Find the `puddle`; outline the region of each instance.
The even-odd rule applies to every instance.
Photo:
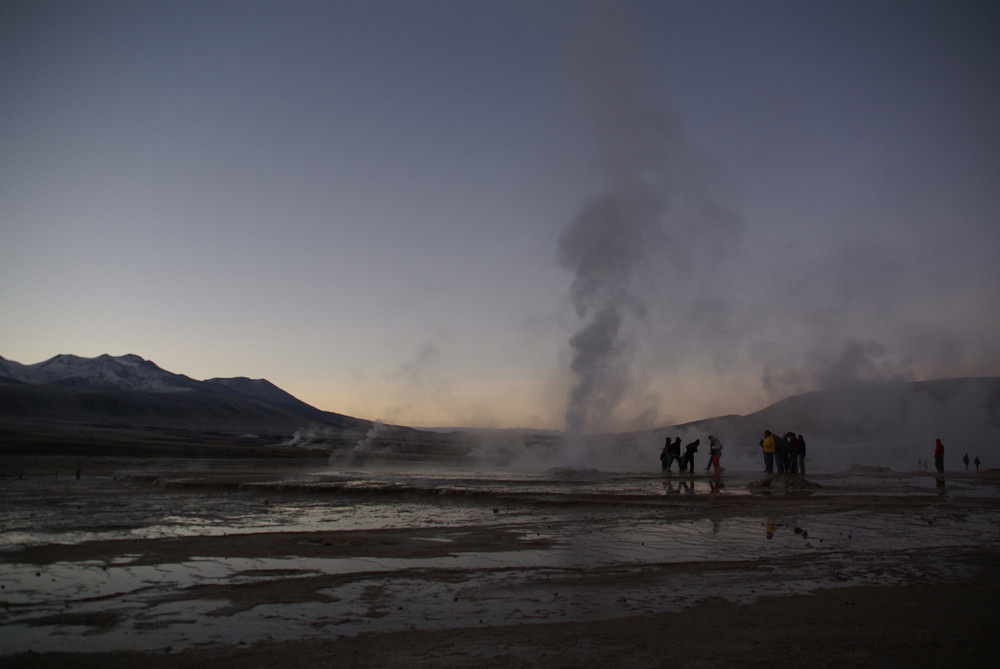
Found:
[[[863,583],[898,584],[917,574],[955,575],[949,559],[913,561],[911,551],[960,551],[974,543],[1000,541],[1000,528],[990,516],[968,515],[937,523],[922,515],[855,513],[672,522],[663,519],[566,521],[535,532],[556,542],[552,549],[465,553],[433,558],[234,558],[205,556],[177,564],[130,566],[126,555],[109,562],[58,563],[42,567],[6,564],[0,577],[4,605],[0,651],[5,654],[43,647],[50,650],[180,649],[211,642],[233,643],[379,630],[422,629],[453,626],[456,620],[493,625],[519,622],[594,619],[682,608],[712,595],[747,601],[759,595],[806,591],[815,587]],[[316,601],[241,604],[217,595],[205,600],[204,594],[235,586],[275,586],[285,590],[307,579]],[[106,617],[80,626],[99,611],[116,622],[109,630]],[[716,565],[706,574],[698,567],[706,562]],[[794,557],[793,569],[778,573]]]
[[[84,477],[80,482],[29,479],[2,482],[0,549],[5,561],[0,572],[0,655],[30,650],[71,651],[152,650],[174,652],[203,644],[234,644],[379,631],[568,620],[592,620],[681,609],[711,596],[746,602],[764,594],[782,594],[843,585],[946,581],[964,576],[961,556],[1000,543],[996,509],[987,498],[996,498],[998,485],[970,479],[949,479],[943,500],[933,476],[882,477],[839,475],[820,477],[820,496],[851,494],[906,496],[934,501],[891,512],[864,508],[829,513],[760,513],[758,507],[738,508],[756,474],[727,474],[721,487],[710,477],[583,473],[566,482],[554,475],[304,472],[293,470],[232,487],[224,473],[179,476],[176,489],[168,473],[139,478]],[[140,553],[121,553],[105,561],[62,562],[41,566],[16,563],[18,549],[49,544],[273,532],[437,529],[411,537],[433,557],[239,557],[205,554],[180,562],[148,565]],[[519,548],[516,540],[495,549],[455,550],[458,535],[449,528],[503,529],[532,542]],[[686,503],[663,504],[665,500],[704,499],[712,495],[729,496],[737,506],[716,520],[690,518]],[[954,505],[964,498],[987,499],[986,503]]]

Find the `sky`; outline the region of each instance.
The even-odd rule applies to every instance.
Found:
[[[7,0],[0,5],[0,356],[29,365],[64,352],[84,356],[136,354],[195,379],[237,376],[264,378],[320,409],[402,425],[552,428],[584,433],[638,429],[755,410],[791,394],[864,382],[1000,375],[1000,5],[992,2],[701,0],[599,3],[555,0],[170,0]]]

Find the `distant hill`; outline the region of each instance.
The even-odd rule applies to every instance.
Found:
[[[159,392],[190,390],[198,390],[201,383],[188,377],[163,370],[153,363],[135,355],[114,357],[107,355],[91,358],[62,354],[37,364],[25,365],[0,357],[0,383],[23,385],[54,386],[96,390],[137,390]]]
[[[965,378],[906,383],[860,385],[840,390],[811,392],[785,399],[746,416],[730,415],[638,432],[587,437],[577,446],[566,446],[559,432],[473,429],[434,432],[381,424],[314,408],[264,379],[217,378],[201,381],[167,371],[136,355],[85,357],[60,355],[39,364],[25,365],[0,357],[0,453],[131,452],[299,455],[349,454],[353,458],[457,459],[487,466],[536,469],[568,465],[614,470],[659,470],[656,458],[666,436],[681,436],[684,443],[714,433],[725,443],[723,465],[738,470],[756,470],[762,464],[758,444],[764,430],[804,434],[808,447],[807,464],[818,470],[841,470],[854,463],[912,471],[920,460],[930,460],[935,438],[945,441],[947,467],[959,469],[962,454],[979,455],[987,468],[1000,466],[1000,378]],[[704,447],[697,456],[702,463],[708,459]]]
[[[263,379],[217,378],[201,381],[167,371],[136,355],[85,357],[60,354],[47,361],[27,366],[0,357],[0,445],[16,443],[60,443],[68,439],[82,441],[159,443],[169,435],[171,442],[221,442],[229,439],[281,445],[302,429],[321,429],[333,444],[353,444],[374,427],[370,421],[316,409]]]
[[[1000,378],[974,377],[928,381],[862,385],[836,390],[811,392],[787,398],[749,415],[718,417],[631,434],[627,437],[643,445],[643,458],[649,450],[657,450],[667,435],[679,435],[684,442],[715,433],[726,445],[724,457],[733,468],[754,469],[761,461],[758,443],[765,430],[781,433],[792,431],[805,436],[809,460],[824,470],[843,469],[853,463],[884,466],[897,470],[917,469],[917,459],[931,459],[935,439],[941,438],[946,446],[946,463],[949,468],[958,469],[963,454],[979,455],[990,468],[1000,466]]]

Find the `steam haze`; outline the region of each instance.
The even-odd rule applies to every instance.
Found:
[[[697,293],[696,303],[711,297],[710,288],[686,286],[679,275],[692,270],[700,249],[711,246],[725,260],[742,231],[737,217],[715,201],[708,184],[691,177],[703,160],[685,139],[674,116],[643,98],[630,46],[627,19],[608,9],[587,16],[566,49],[564,61],[568,76],[580,92],[586,122],[591,131],[596,166],[600,177],[599,190],[559,238],[560,265],[574,273],[569,297],[582,326],[569,340],[574,383],[569,395],[566,416],[567,432],[575,434],[642,422],[638,417],[630,420],[627,410],[615,415],[626,396],[641,410],[647,403],[636,383],[634,367],[640,346],[653,344],[655,349],[670,349],[670,340],[643,341],[632,321],[645,319],[649,301],[665,303],[673,317],[699,326],[702,320],[667,294],[654,294],[648,289],[650,278],[668,279],[667,289]]]
[[[0,8],[0,312],[0,356],[31,365],[63,352],[86,356],[133,353],[196,378],[263,377],[318,408],[404,425],[556,428],[585,433],[648,428],[733,413],[748,414],[791,394],[864,382],[1000,375],[1000,41],[997,3],[879,2],[458,2],[53,2],[6,1]]]

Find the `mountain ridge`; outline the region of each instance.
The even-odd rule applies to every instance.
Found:
[[[62,353],[37,364],[26,365],[0,357],[0,427],[22,439],[42,432],[60,438],[67,433],[94,432],[94,439],[115,440],[134,438],[159,437],[167,432],[184,434],[193,443],[211,435],[213,440],[230,437],[238,440],[253,434],[263,442],[282,443],[304,427],[320,424],[340,443],[353,443],[373,427],[372,421],[320,410],[300,400],[266,380],[242,377],[201,380],[170,372],[137,355],[84,357]]]
[[[327,414],[338,416],[309,405],[265,379],[251,379],[247,377],[215,378],[199,381],[185,375],[167,371],[151,361],[134,354],[115,356],[107,354],[89,358],[68,354],[60,354],[39,363],[26,365],[0,357],[0,384],[14,385],[47,386],[103,391],[176,392],[196,392],[239,396],[278,406],[320,420]]]
[[[665,437],[675,435],[687,440],[712,434],[720,435],[726,444],[726,460],[743,467],[755,466],[760,459],[759,441],[765,429],[781,434],[791,431],[805,436],[813,460],[823,461],[826,469],[861,463],[896,468],[903,466],[912,467],[918,459],[929,459],[936,439],[941,438],[949,449],[949,458],[956,450],[988,456],[992,467],[1000,458],[1000,377],[958,377],[947,379],[858,385],[836,389],[812,391],[785,398],[750,414],[717,417],[633,433],[628,437],[646,445],[647,450],[662,444]]]
[[[427,431],[389,425],[320,410],[304,402],[265,379],[238,377],[197,380],[165,370],[135,354],[89,358],[62,354],[40,363],[25,365],[0,357],[0,448],[13,443],[32,444],[46,438],[53,443],[131,443],[135,442],[248,443],[295,452],[309,448],[318,456],[324,452],[472,454],[515,461],[523,453],[558,453],[562,433],[548,430],[496,430],[460,428]],[[953,447],[977,449],[1000,460],[1000,377],[964,377],[926,381],[860,385],[836,390],[813,391],[785,398],[750,414],[722,416],[627,433],[590,436],[599,466],[643,468],[653,452],[658,452],[665,436],[682,436],[685,440],[719,434],[727,446],[727,462],[755,468],[762,430],[803,432],[815,456],[856,454],[857,461],[878,464],[915,462],[939,436]]]

